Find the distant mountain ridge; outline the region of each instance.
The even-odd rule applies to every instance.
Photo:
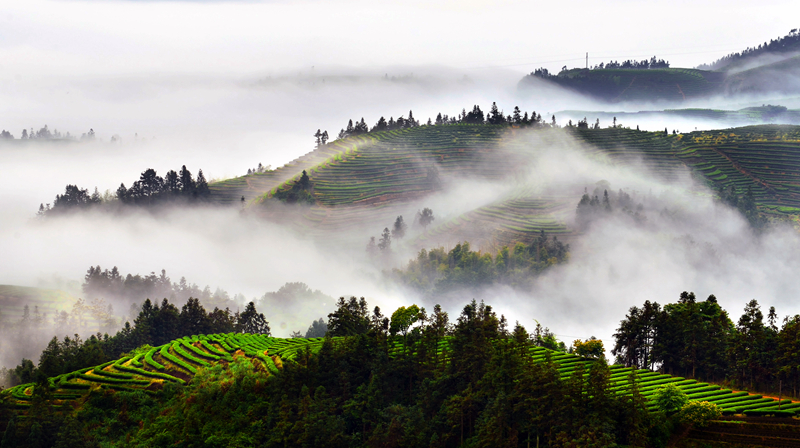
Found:
[[[727,55],[712,63],[701,65],[695,68],[604,68],[600,66],[593,68],[562,69],[558,74],[550,74],[547,70],[539,69],[526,75],[517,86],[524,91],[540,88],[542,82],[553,84],[593,98],[612,103],[627,102],[646,102],[657,101],[679,103],[688,100],[715,96],[754,95],[774,93],[783,94],[800,94],[800,34],[796,28],[785,36],[745,50]]]

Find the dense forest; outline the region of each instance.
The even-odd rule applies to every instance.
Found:
[[[365,299],[339,299],[336,310],[328,315],[328,336],[317,353],[300,350],[295,358],[272,375],[244,356],[200,370],[186,387],[166,383],[160,392],[96,390],[78,409],[58,409],[48,405],[46,394],[35,397],[26,419],[15,419],[3,411],[8,422],[2,446],[38,447],[105,446],[200,446],[455,447],[459,446],[514,447],[541,446],[556,447],[665,446],[673,432],[698,419],[695,406],[668,391],[658,396],[657,412],[648,412],[634,375],[629,378],[625,395],[612,390],[609,367],[601,358],[564,380],[549,356],[541,363],[527,354],[538,340],[518,323],[512,327],[487,304],[468,302],[454,323],[437,304],[430,314],[415,305],[400,308],[387,319],[377,306],[371,313]],[[438,346],[447,337],[450,349],[442,353]],[[149,327],[144,310],[139,325]],[[397,341],[401,349],[391,351]]]
[[[615,345],[611,351],[618,363],[642,368],[659,369],[667,373],[710,381],[727,383],[740,388],[776,393],[781,389],[797,398],[800,376],[800,354],[797,343],[800,332],[800,316],[787,316],[780,320],[774,307],[770,307],[766,316],[755,299],[747,303],[742,314],[734,324],[727,311],[720,307],[715,296],[711,295],[704,301],[697,300],[694,293],[683,292],[677,302],[662,306],[655,302],[646,301],[641,307],[632,306],[615,333]]]

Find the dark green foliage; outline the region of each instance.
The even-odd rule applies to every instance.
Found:
[[[201,169],[198,173],[197,182],[193,178],[191,173],[184,164],[179,175],[174,171],[169,171],[164,179],[154,169],[149,168],[141,173],[139,180],[135,181],[129,189],[122,183],[116,191],[116,201],[104,203],[100,195],[95,188],[95,193],[90,195],[87,189],[81,189],[75,185],[67,185],[63,195],[57,195],[51,208],[40,207],[40,216],[52,216],[86,209],[92,206],[103,205],[108,208],[135,205],[149,207],[166,204],[176,204],[199,203],[207,200],[210,193],[208,185]]]
[[[244,311],[239,315],[236,328],[240,332],[245,333],[270,335],[270,327],[263,313],[258,313],[253,302],[249,302],[246,306]]]
[[[543,233],[529,245],[518,243],[512,248],[502,247],[493,258],[491,254],[471,250],[470,244],[466,242],[458,244],[447,253],[442,247],[429,250],[423,249],[403,270],[395,269],[391,274],[397,281],[417,291],[433,297],[467,288],[477,288],[500,284],[523,288],[531,285],[536,275],[550,266],[568,261],[569,257],[569,245],[564,245],[555,237],[549,238]]]
[[[316,321],[313,321],[306,332],[304,338],[315,338],[324,337],[328,331],[328,327],[326,322],[321,318]]]
[[[8,422],[6,427],[4,433],[2,440],[0,443],[0,448],[15,448],[17,445],[17,433],[16,422],[14,418],[11,418]]]
[[[369,313],[366,300],[362,297],[360,300],[355,297],[351,297],[347,299],[340,297],[337,303],[337,309],[328,315],[327,329],[330,336],[350,336],[367,333],[370,328],[370,322]]]
[[[295,181],[288,189],[279,189],[271,196],[274,198],[286,203],[296,203],[313,205],[316,201],[313,195],[313,185],[305,170],[303,170],[299,180]]]

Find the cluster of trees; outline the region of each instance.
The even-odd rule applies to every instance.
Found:
[[[247,175],[264,173],[265,172],[271,171],[271,165],[269,165],[263,166],[260,162],[257,167],[257,168],[248,169],[247,174]]]
[[[32,415],[15,426],[18,439],[29,437],[37,423],[55,440],[64,440],[68,434],[81,446],[124,444],[133,447],[166,446],[217,446],[436,447],[475,446],[510,447],[540,446],[559,447],[586,447],[663,445],[669,435],[660,419],[648,413],[635,381],[630,381],[631,395],[619,395],[610,389],[608,365],[601,361],[563,381],[553,362],[534,362],[528,354],[534,342],[522,325],[509,326],[490,306],[473,301],[465,306],[454,324],[438,305],[430,315],[413,305],[392,317],[391,323],[377,311],[368,316],[366,301],[340,299],[338,310],[329,316],[329,333],[351,336],[336,342],[328,338],[318,353],[299,352],[295,363],[286,363],[281,371],[269,376],[245,358],[239,358],[224,368],[221,364],[201,371],[187,387],[169,387],[157,398],[141,392],[97,393],[80,409],[68,417],[43,418],[36,403]],[[392,327],[398,335],[411,319],[413,328],[406,328],[404,350],[390,356]],[[439,341],[450,336],[450,349],[444,354],[439,349]]]
[[[555,127],[555,115],[550,123],[543,121],[542,116],[534,111],[529,115],[527,111],[523,113],[516,105],[511,115],[505,115],[493,101],[489,112],[485,114],[477,104],[469,111],[463,108],[461,113],[454,116],[438,113],[435,120],[428,119],[427,125],[442,125],[463,123],[468,124],[486,124],[545,127],[550,126]],[[413,112],[409,110],[408,119],[401,116],[396,120],[392,117],[387,121],[382,115],[372,129],[367,125],[363,117],[358,121],[349,120],[347,127],[341,130],[338,136],[339,139],[374,132],[411,128],[422,125],[419,120],[414,119]],[[327,140],[327,131],[321,134],[318,129],[314,135],[317,139],[317,146],[324,145]]]
[[[698,301],[693,292],[682,292],[678,301],[661,307],[658,303],[646,301],[641,307],[632,306],[615,333],[615,345],[612,352],[617,362],[642,368],[658,369],[664,372],[708,381],[727,382],[736,387],[773,392],[791,392],[793,397],[797,396],[800,379],[800,351],[797,342],[800,337],[800,315],[784,318],[780,324],[775,308],[770,306],[766,317],[756,299],[748,302],[741,317],[734,323],[727,312],[720,307],[715,296],[711,295],[704,301]]]
[[[795,52],[800,50],[800,31],[796,28],[793,29],[785,36],[765,42],[757,47],[749,47],[743,51],[729,54],[709,64],[702,64],[696,68],[703,70],[721,70],[735,62],[749,58],[756,57],[763,54]]]
[[[371,236],[366,248],[367,253],[372,257],[382,254],[387,257],[391,252],[391,247],[392,239],[399,240],[405,236],[408,229],[402,215],[396,218],[391,230],[387,226],[383,231],[379,240],[376,242],[376,238]],[[416,213],[414,223],[415,228],[418,226],[426,229],[435,219],[432,209],[426,207]]]
[[[75,185],[66,185],[64,195],[56,195],[53,205],[47,204],[40,204],[38,216],[49,216],[87,209],[93,206],[103,204],[153,206],[166,203],[174,202],[197,203],[206,201],[211,192],[201,169],[196,180],[184,164],[179,173],[173,170],[169,171],[165,177],[158,176],[156,171],[150,168],[141,173],[140,179],[135,181],[129,189],[122,183],[114,194],[101,195],[96,188],[91,195],[87,189],[82,189]]]
[[[748,186],[745,194],[740,196],[737,191],[736,186],[732,184],[726,189],[721,184],[717,190],[719,201],[739,211],[748,222],[753,229],[757,231],[763,231],[768,225],[768,221],[758,210],[752,189],[752,186]]]
[[[655,55],[652,58],[639,61],[633,60],[626,60],[622,62],[615,61],[611,61],[607,63],[601,63],[591,68],[592,70],[615,69],[652,69],[669,68],[670,64],[669,62],[662,59],[657,59]],[[547,69],[542,67],[537,69],[530,73],[530,76],[545,79],[550,79],[559,77],[559,74],[552,73]],[[561,71],[567,71],[567,67],[565,65]]]
[[[669,62],[662,59],[657,59],[655,55],[649,60],[643,60],[639,61],[633,60],[627,60],[621,63],[616,61],[611,61],[605,64],[601,63],[592,68],[596,70],[609,69],[650,69],[669,68]]]
[[[20,139],[24,140],[43,139],[61,139],[74,140],[75,138],[67,131],[64,135],[56,129],[50,130],[47,125],[45,125],[37,131],[31,127],[29,132],[26,128],[21,131]],[[82,140],[94,140],[95,134],[92,128],[87,132],[82,134],[80,138]],[[5,129],[0,132],[0,139],[15,139],[14,135]]]
[[[99,266],[92,266],[88,269],[81,287],[86,297],[92,299],[101,298],[122,300],[127,303],[141,303],[142,298],[153,297],[169,298],[172,302],[183,303],[191,297],[197,298],[207,306],[230,307],[236,307],[244,303],[246,299],[242,294],[236,294],[232,299],[226,291],[218,287],[213,293],[208,285],[201,290],[197,284],[189,283],[184,276],[177,282],[172,282],[163,268],[159,274],[152,272],[147,275],[122,274],[115,265],[111,270],[103,269]]]
[[[272,197],[282,202],[292,204],[296,203],[313,205],[316,201],[313,196],[313,185],[305,170],[303,170],[300,178],[292,183],[291,187],[287,189],[277,189],[272,195]]]
[[[99,364],[119,358],[122,354],[145,345],[157,346],[187,335],[238,332],[247,333],[270,334],[270,326],[264,315],[257,312],[254,302],[248,303],[242,312],[232,312],[227,308],[223,310],[216,308],[212,311],[206,311],[198,299],[190,298],[180,309],[165,298],[160,304],[145,300],[132,326],[129,321],[113,336],[98,333],[83,341],[77,333],[72,337],[66,337],[62,340],[54,336],[39,357],[38,364],[34,365],[33,361],[24,358],[16,368],[2,371],[6,385],[44,381],[48,378]]]
[[[497,283],[514,287],[525,287],[530,285],[538,274],[548,267],[567,262],[569,258],[569,245],[558,241],[556,236],[549,238],[543,231],[529,246],[519,242],[512,248],[504,246],[494,255],[472,250],[468,242],[458,244],[449,252],[440,247],[429,251],[422,249],[414,260],[413,258],[404,269],[394,269],[390,275],[398,282],[416,291],[428,296],[452,293],[460,290],[487,287]]]
[[[583,230],[587,229],[592,223],[614,215],[615,211],[628,216],[637,224],[644,224],[648,219],[644,213],[644,205],[641,203],[635,204],[635,198],[620,189],[617,193],[612,192],[610,196],[608,190],[610,187],[607,182],[602,182],[593,192],[591,196],[586,189],[576,208],[576,223],[579,228]],[[603,186],[602,199],[598,198],[599,189]]]

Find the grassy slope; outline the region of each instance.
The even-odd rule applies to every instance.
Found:
[[[191,380],[197,369],[216,363],[230,361],[235,356],[247,356],[262,366],[265,375],[278,372],[285,362],[292,362],[297,350],[306,347],[315,352],[321,348],[322,339],[281,339],[260,335],[238,334],[218,334],[185,337],[159,347],[141,350],[133,356],[127,356],[105,364],[49,379],[51,398],[55,405],[70,404],[77,407],[87,398],[90,391],[96,389],[128,390],[137,389],[156,395],[166,381],[183,384]],[[656,408],[653,399],[656,389],[673,382],[693,400],[717,403],[723,410],[731,413],[749,410],[771,410],[779,405],[775,400],[741,392],[737,393],[719,386],[645,370],[636,370],[617,365],[611,367],[612,389],[620,394],[629,393],[629,376],[635,372],[641,392],[648,400],[648,408]],[[555,352],[539,347],[531,347],[530,354],[534,359],[543,362],[549,357],[557,366],[562,378],[570,377],[580,365],[586,368],[595,361],[570,354]],[[24,384],[2,392],[10,395],[15,408],[25,410],[31,405],[34,384]],[[391,342],[390,355],[396,355],[403,350],[402,339],[398,337]],[[781,402],[782,410],[800,410],[800,403]],[[444,340],[440,347],[446,357],[448,345]]]

